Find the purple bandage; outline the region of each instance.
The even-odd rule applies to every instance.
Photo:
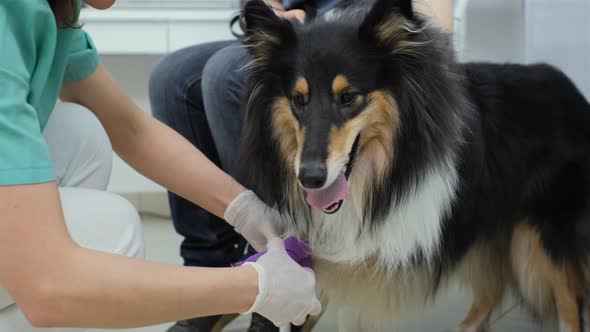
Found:
[[[288,255],[302,267],[313,268],[313,261],[308,247],[305,243],[294,237],[291,237],[284,240],[284,245]],[[249,257],[244,260],[234,264],[236,266],[240,266],[247,262],[255,262],[268,251],[265,250]]]

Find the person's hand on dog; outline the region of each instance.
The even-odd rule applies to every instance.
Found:
[[[304,23],[305,22],[306,12],[300,9],[286,10],[284,10],[273,8],[273,10],[277,16],[285,19],[291,21],[295,19],[302,23]]]
[[[294,19],[298,20],[299,22],[304,23],[306,15],[305,11],[300,9],[286,10],[282,4],[282,1],[278,0],[266,0],[266,3],[272,8],[274,12],[277,16],[285,19],[290,21]]]
[[[314,316],[321,314],[321,305],[316,295],[315,288],[315,276],[311,269],[302,267],[289,256],[285,248],[284,243],[280,238],[271,238],[268,243],[268,251],[255,262],[248,262],[243,265],[255,267],[258,273],[259,287],[259,293],[253,305],[247,313],[256,312],[270,320],[278,327],[291,323],[298,326],[304,323],[308,315]]]
[[[246,190],[239,195],[228,205],[223,218],[239,233],[249,242],[256,251],[260,251],[265,249],[268,241],[271,238],[277,237],[277,232],[276,225],[278,225],[281,217],[277,210],[276,210],[263,203],[252,191]]]

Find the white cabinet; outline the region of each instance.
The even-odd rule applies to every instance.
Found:
[[[84,28],[92,37],[101,54],[165,54],[180,48],[203,42],[233,38],[229,29],[229,20],[236,12],[237,8],[166,8],[140,8],[116,7],[106,11],[102,11],[85,8],[81,14],[81,20],[84,24]]]

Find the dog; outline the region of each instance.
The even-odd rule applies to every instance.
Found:
[[[341,331],[390,331],[400,327],[405,317],[428,304],[444,288],[454,281],[472,290],[473,304],[457,331],[482,331],[507,292],[514,292],[531,311],[544,321],[557,323],[561,332],[580,332],[588,322],[590,305],[587,291],[590,279],[590,104],[567,76],[547,64],[522,65],[477,63],[461,64],[455,60],[449,36],[414,10],[411,0],[377,0],[372,6],[348,4],[303,24],[280,19],[261,1],[248,1],[242,13],[246,28],[244,42],[253,60],[247,65],[250,75],[243,105],[244,122],[240,152],[239,180],[282,213],[285,232],[307,239],[314,256],[318,287],[330,306],[337,308]]]

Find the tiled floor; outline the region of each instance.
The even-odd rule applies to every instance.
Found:
[[[420,312],[419,316],[415,317],[402,332],[443,332],[450,331],[462,318],[468,307],[467,297],[456,290],[442,297],[432,306]],[[178,254],[178,248],[181,238],[175,233],[170,221],[165,219],[150,217],[144,217],[146,246],[148,259],[154,261],[175,264],[182,264]],[[535,324],[524,314],[509,303],[504,306],[509,310],[494,317],[491,332],[539,332],[545,329]],[[320,332],[336,332],[335,314],[328,312],[322,319],[315,331]],[[224,331],[231,332],[245,331],[248,321],[246,317],[237,320]],[[170,324],[136,329],[123,330],[120,332],[163,332]],[[95,330],[92,332],[107,332],[107,330]]]

